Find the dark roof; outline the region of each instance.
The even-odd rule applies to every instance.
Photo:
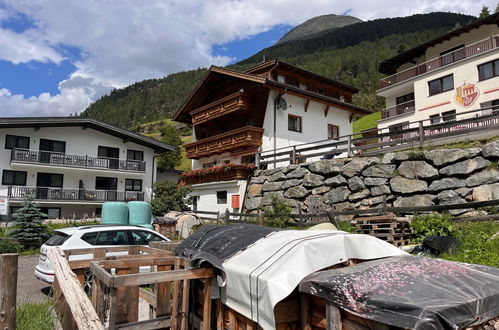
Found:
[[[483,25],[495,24],[499,24],[499,12],[475,21],[469,24],[456,29],[413,48],[386,60],[380,63],[378,67],[378,71],[387,75],[395,74],[398,67],[406,63],[414,61],[417,58],[425,54],[427,49],[452,38],[468,32]]]
[[[245,73],[249,73],[249,74],[261,71],[273,69],[274,66],[280,67],[285,67],[292,70],[297,71],[304,75],[311,77],[311,78],[319,80],[349,91],[353,93],[360,92],[356,87],[350,86],[329,78],[320,75],[293,65],[286,62],[275,59],[267,61],[258,64],[243,71]]]
[[[36,128],[45,127],[69,127],[78,126],[91,128],[104,133],[121,138],[126,141],[132,142],[154,149],[157,153],[161,153],[175,150],[175,147],[152,138],[147,137],[138,133],[103,122],[93,118],[67,117],[11,117],[9,118],[0,118],[0,128],[9,128],[32,127]]]

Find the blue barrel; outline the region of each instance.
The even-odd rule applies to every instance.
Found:
[[[152,219],[153,221],[151,207],[150,203],[141,201],[132,201],[128,203],[128,213],[129,211],[128,217],[130,225],[136,225],[152,229]]]
[[[101,224],[115,224],[128,225],[128,220],[129,212],[127,204],[122,202],[107,202],[103,203],[102,207]]]

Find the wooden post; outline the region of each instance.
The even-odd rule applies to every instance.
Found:
[[[104,291],[104,286],[97,276],[93,275],[92,276],[92,304],[95,311],[100,320],[103,321],[105,317]]]
[[[302,223],[302,212],[301,207],[299,207],[298,212],[298,222],[301,223]]]
[[[265,214],[263,210],[258,210],[258,221],[259,225],[265,225]]]
[[[221,222],[220,218],[221,220],[220,214],[220,213],[221,212],[217,211],[216,219],[217,223],[220,223]]]
[[[383,213],[387,213],[387,200],[386,195],[383,195],[382,210]]]
[[[342,329],[341,316],[340,312],[338,308],[328,303],[326,306],[326,329],[329,330],[340,330]]]
[[[226,225],[230,224],[230,217],[229,210],[227,207],[224,215],[225,223]]]
[[[211,328],[211,280],[211,278],[204,279],[204,289],[203,293],[204,297],[203,302],[203,330],[210,330]]]
[[[257,167],[258,170],[260,167],[260,152],[257,152],[255,155],[255,164]]]
[[[18,265],[18,254],[1,254],[0,257],[0,329],[16,329],[16,293],[17,287]]]
[[[419,147],[422,149],[424,145],[424,128],[423,123],[421,120],[419,123]]]
[[[224,310],[223,305],[220,298],[216,301],[216,305],[217,323],[217,329],[224,329]]]
[[[179,286],[180,282],[181,281],[177,280],[173,282],[175,283],[174,284],[172,302],[171,324],[171,329],[173,330],[177,330],[178,328],[178,306],[179,290]],[[175,262],[174,270],[180,270],[180,261],[178,258]]]
[[[165,316],[169,314],[171,306],[170,281],[166,282],[161,282],[156,284],[155,286],[156,300],[157,298],[156,305],[156,313],[157,317]],[[158,271],[167,271],[171,270],[171,266],[161,265],[158,267]]]
[[[188,330],[188,324],[189,302],[190,280],[183,280],[182,297],[182,302],[181,311],[182,309],[181,318],[181,324],[180,329],[183,330]]]
[[[291,160],[291,164],[296,164],[296,146],[293,146],[292,149]]]
[[[312,329],[311,324],[311,322],[310,295],[302,293],[300,295],[300,299],[301,321],[301,329],[304,330],[310,330]]]
[[[352,137],[350,134],[348,137],[347,153],[347,157],[351,157],[352,151],[351,153],[352,145]]]

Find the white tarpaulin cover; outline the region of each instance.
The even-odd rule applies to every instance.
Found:
[[[222,264],[226,277],[226,286],[222,288],[222,299],[227,306],[258,323],[265,329],[275,329],[274,315],[273,311],[276,304],[290,294],[297,286],[304,277],[321,269],[353,259],[367,260],[407,254],[395,246],[368,235],[350,234],[345,232],[332,230],[316,231],[285,230],[273,232],[249,246],[244,250],[224,260]]]

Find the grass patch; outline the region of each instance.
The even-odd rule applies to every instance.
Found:
[[[54,329],[53,323],[51,317],[51,313],[52,303],[49,299],[48,301],[42,303],[38,303],[26,302],[22,303],[17,306],[16,322],[17,324],[16,326],[17,330],[50,330]]]
[[[365,130],[375,128],[377,127],[377,121],[381,119],[381,111],[366,115],[357,120],[353,122],[353,132],[354,134],[359,133]]]
[[[192,160],[188,159],[187,160],[185,149],[183,146],[181,149],[181,152],[182,160],[180,165],[176,167],[177,170],[190,171],[192,167]],[[192,142],[192,137],[191,135],[189,136],[183,136],[181,137],[183,144],[189,143]]]
[[[454,236],[459,240],[460,244],[455,250],[450,253],[447,253],[441,256],[444,259],[455,261],[477,264],[480,264],[499,268],[499,235],[492,239],[493,235],[499,232],[499,223],[487,222],[475,222],[471,223],[466,223],[455,225],[454,232]]]

